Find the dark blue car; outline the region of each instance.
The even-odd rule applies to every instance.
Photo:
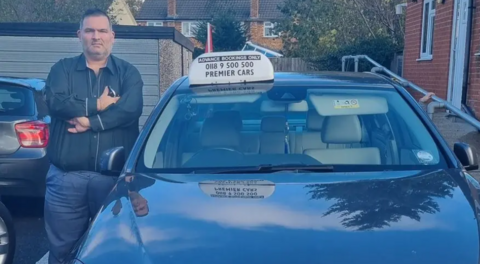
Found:
[[[95,264],[111,263],[180,264],[190,263],[229,264],[301,263],[306,264],[332,263],[407,264],[446,263],[479,264],[479,184],[466,171],[478,169],[475,152],[466,144],[457,143],[452,151],[429,118],[405,89],[384,76],[373,73],[274,73],[270,60],[256,52],[205,53],[194,61],[188,75],[176,81],[163,96],[146,123],[134,148],[126,160],[123,148],[115,148],[103,154],[101,164],[104,174],[120,178],[82,240],[72,251],[72,263]]]

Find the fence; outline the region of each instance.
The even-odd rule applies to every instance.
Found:
[[[276,72],[294,72],[311,71],[312,69],[309,64],[300,58],[270,58],[271,61],[273,65]]]

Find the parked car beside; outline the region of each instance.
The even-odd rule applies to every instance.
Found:
[[[49,163],[47,155],[47,147],[49,139],[49,130],[50,116],[49,118],[45,98],[45,81],[41,79],[6,77],[0,77],[0,194],[10,196],[44,197],[45,191],[45,178],[49,168]]]
[[[16,234],[13,219],[10,212],[4,204],[0,201],[0,264],[12,264],[14,257],[16,249]]]

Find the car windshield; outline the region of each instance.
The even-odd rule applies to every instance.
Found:
[[[293,165],[302,167],[331,165],[336,170],[365,171],[435,169],[448,167],[429,131],[411,107],[395,89],[370,87],[326,87],[304,86],[290,87],[273,85],[267,91],[253,93],[241,93],[250,89],[240,87],[224,89],[213,87],[204,87],[198,91],[192,88],[177,90],[162,111],[145,141],[136,170],[143,172],[153,171],[175,173],[186,173],[209,168],[212,172],[256,166],[272,166]]]
[[[0,83],[0,116],[4,115],[15,116],[30,116],[34,115],[34,103],[33,92],[26,88],[19,86],[4,83]]]

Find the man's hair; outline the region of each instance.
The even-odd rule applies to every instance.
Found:
[[[80,21],[80,29],[82,29],[84,20],[89,17],[94,17],[103,16],[107,18],[109,22],[109,26],[111,30],[112,28],[112,24],[110,19],[108,15],[103,11],[97,8],[92,8],[94,9],[89,9],[84,12]]]

